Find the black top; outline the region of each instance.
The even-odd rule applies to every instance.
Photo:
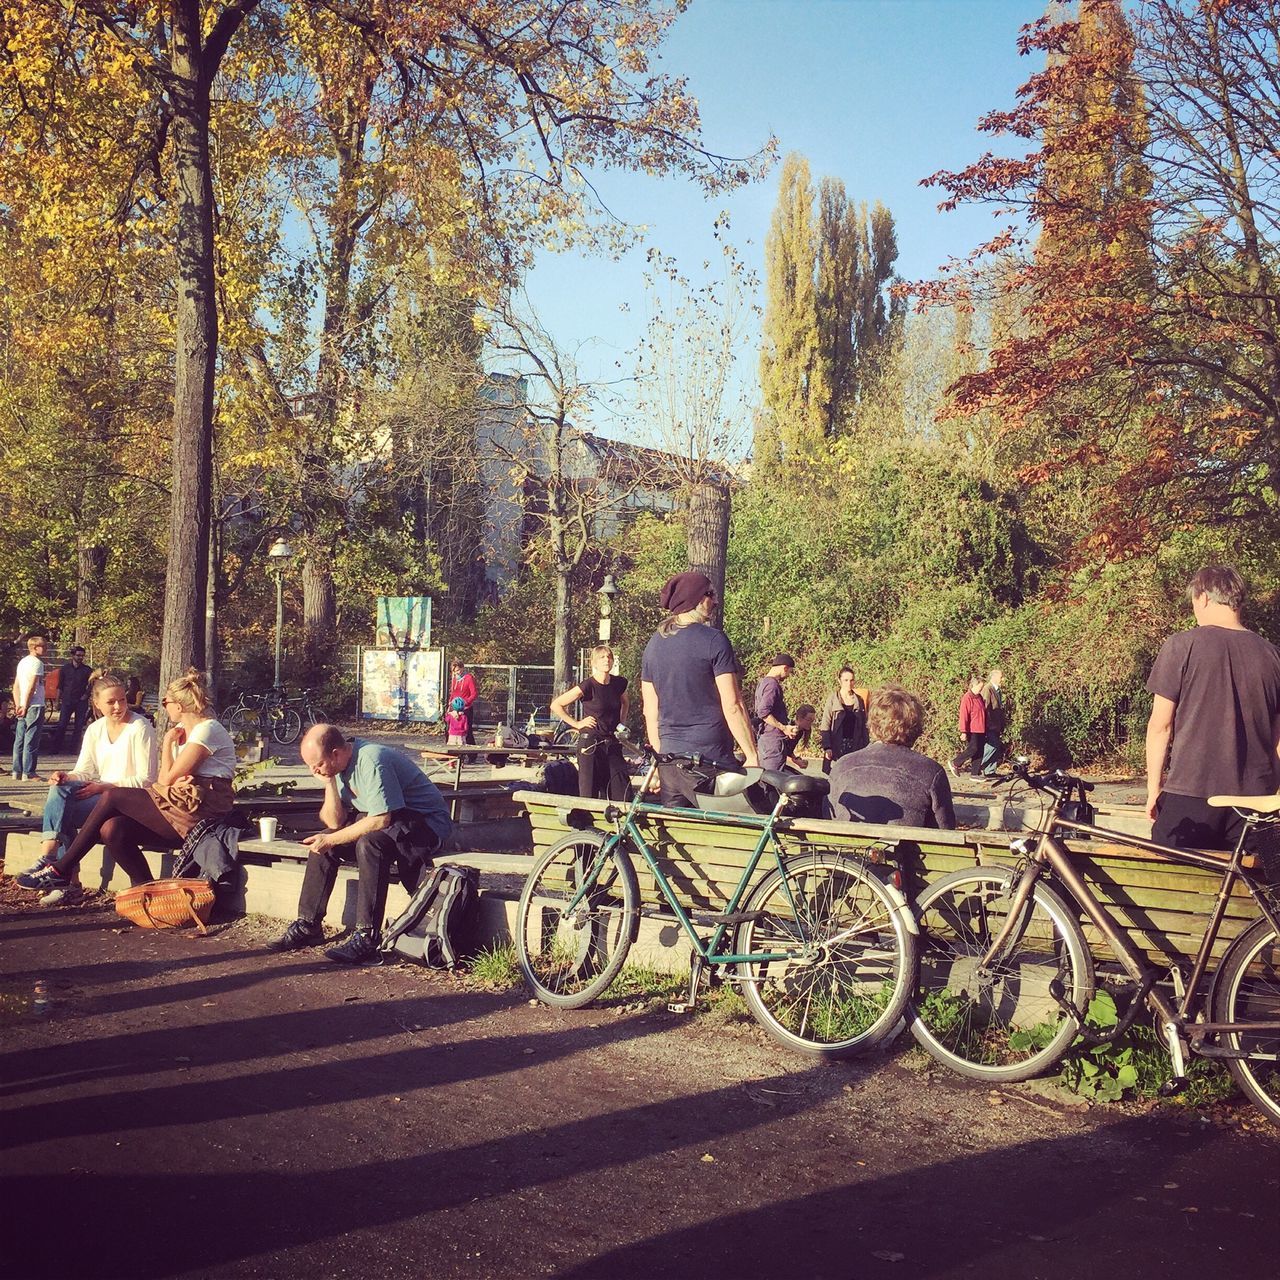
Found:
[[[839,820],[902,826],[954,829],[956,822],[951,791],[946,771],[934,761],[904,746],[877,742],[865,748],[842,757],[833,764],[830,776],[829,803],[832,817]]]
[[[59,696],[62,701],[72,703],[82,701],[86,695],[92,670],[87,663],[76,664],[69,662],[62,666],[59,681]]]
[[[582,716],[595,716],[597,723],[597,732],[612,735],[618,727],[621,709],[621,700],[628,686],[627,679],[615,675],[606,683],[600,682],[589,676],[578,683],[582,693]]]
[[[1148,691],[1176,703],[1172,754],[1163,789],[1175,794],[1203,798],[1216,794],[1270,794],[1277,784],[1274,726],[1280,710],[1280,654],[1272,644],[1252,631],[1210,626],[1199,626],[1165,640],[1146,683]]]

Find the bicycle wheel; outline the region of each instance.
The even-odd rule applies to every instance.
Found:
[[[749,894],[742,909],[755,917],[739,926],[734,943],[737,955],[782,954],[782,959],[740,962],[736,972],[747,1006],[772,1037],[788,1047],[822,1057],[848,1057],[883,1041],[898,1025],[913,989],[916,950],[914,937],[907,924],[906,907],[862,862],[837,852],[820,852],[792,857],[785,862],[785,875],[775,868]]]
[[[260,732],[262,728],[262,712],[254,707],[237,706],[232,712],[227,725],[228,732],[234,737],[241,735],[252,735]]]
[[[276,708],[271,714],[271,730],[274,740],[283,745],[289,745],[296,741],[301,731],[302,722],[299,714],[294,708]]]
[[[1280,1022],[1280,935],[1266,919],[1258,921],[1236,939],[1226,956],[1215,981],[1214,1022]],[[1228,1048],[1256,1055],[1252,1058],[1226,1060],[1233,1076],[1246,1098],[1274,1123],[1280,1124],[1280,1033],[1274,1030],[1229,1033],[1222,1037]]]
[[[1000,953],[985,967],[979,962],[1009,917],[1014,881],[1012,870],[977,868],[944,875],[926,888],[916,903],[921,929],[919,983],[910,1029],[918,1042],[939,1062],[964,1076],[1009,1083],[1033,1077],[1060,1059],[1077,1035],[1079,1023],[1054,1000],[1049,987],[1058,980],[1075,1009],[1086,1010],[1094,989],[1093,961],[1081,931],[1061,897],[1045,884],[1038,884]]]
[[[524,886],[517,910],[515,936],[518,958],[526,983],[538,998],[549,1005],[572,1008],[585,1005],[605,991],[623,966],[638,924],[639,896],[635,874],[624,848],[616,847],[571,913],[565,913],[569,903],[591,872],[605,839],[600,832],[582,832],[561,839],[538,859]]]
[[[305,720],[308,727],[323,723],[330,723],[330,719],[323,709],[309,702],[306,707]]]

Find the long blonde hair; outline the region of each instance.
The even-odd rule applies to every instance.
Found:
[[[211,699],[204,673],[194,668],[189,668],[186,674],[173,680],[165,689],[164,698],[177,703],[184,712],[202,715],[210,711]]]

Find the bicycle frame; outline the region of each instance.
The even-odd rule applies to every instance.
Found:
[[[1187,1032],[1191,1051],[1206,1057],[1249,1057],[1247,1053],[1202,1043],[1206,1036],[1242,1031],[1280,1030],[1280,1022],[1222,1023],[1191,1020],[1234,885],[1241,880],[1269,922],[1280,931],[1280,916],[1242,865],[1245,838],[1252,824],[1248,821],[1228,861],[1204,852],[1172,848],[1141,837],[1062,817],[1059,813],[1060,797],[1029,855],[1030,867],[1018,880],[1006,922],[980,963],[989,964],[1004,944],[1017,921],[1043,867],[1050,866],[1090,921],[1098,928],[1130,978],[1134,979],[1148,1004],[1160,1015],[1166,1034]],[[1221,872],[1223,877],[1189,976],[1176,1006],[1153,982],[1163,971],[1146,960],[1129,941],[1128,933],[1103,904],[1073,862],[1069,850],[1056,835],[1060,827],[1153,853],[1172,863]]]
[[[709,941],[705,942],[676,896],[652,849],[648,846],[635,821],[637,813],[651,811],[705,819],[708,815],[700,809],[674,808],[645,804],[643,798],[655,776],[658,762],[655,758],[642,785],[625,813],[615,814],[621,820],[618,829],[607,837],[582,884],[565,909],[566,914],[572,912],[594,883],[619,845],[626,841],[640,853],[653,875],[659,889],[702,962],[720,966],[791,959],[791,952],[775,952],[743,954],[723,954],[718,951],[728,930],[742,921],[729,919],[718,920]],[[763,857],[767,845],[771,844],[786,896],[795,915],[802,945],[807,945],[804,923],[796,906],[783,859],[783,850],[775,835],[776,824],[785,805],[785,797],[781,796],[769,815],[732,814],[733,820],[747,826],[761,828],[760,837],[721,916],[732,917],[737,913]]]

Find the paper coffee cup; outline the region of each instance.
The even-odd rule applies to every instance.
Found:
[[[260,836],[263,841],[275,841],[278,824],[277,817],[261,817],[259,820]]]

